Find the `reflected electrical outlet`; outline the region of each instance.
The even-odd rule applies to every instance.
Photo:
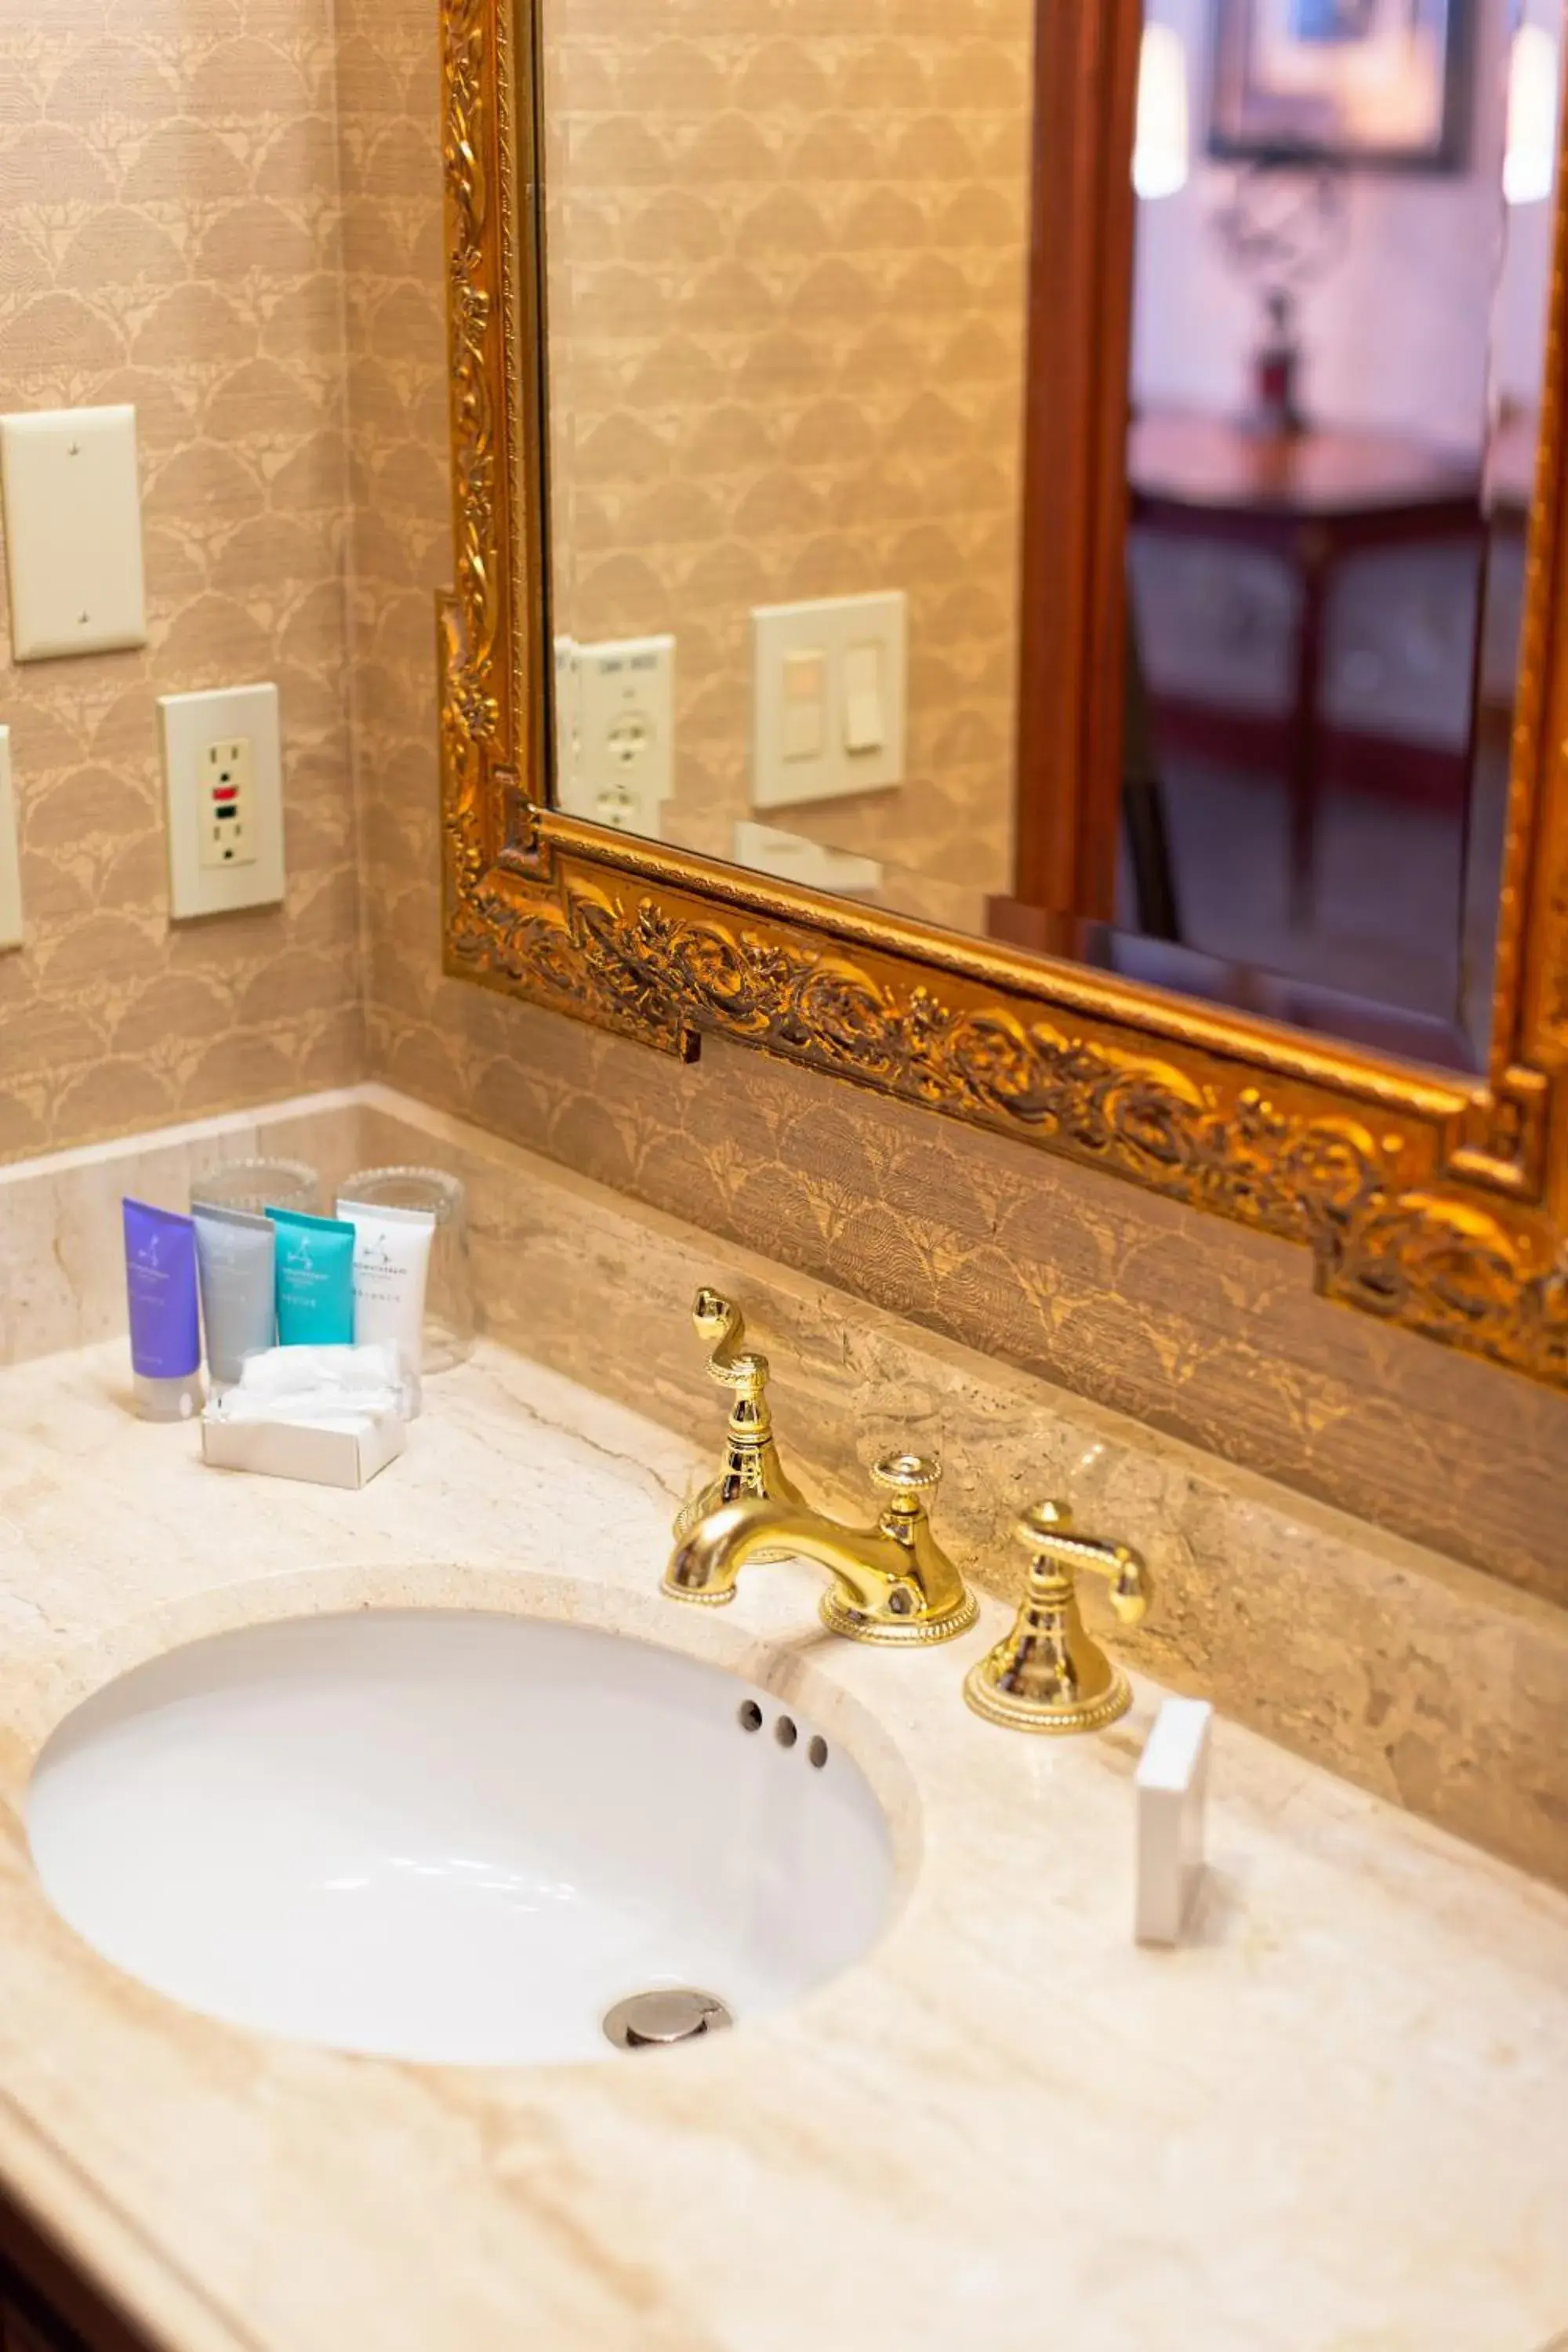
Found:
[[[675,639],[665,635],[584,645],[565,635],[555,640],[555,711],[556,804],[563,813],[647,838],[660,838],[662,804],[673,792],[673,693]]]

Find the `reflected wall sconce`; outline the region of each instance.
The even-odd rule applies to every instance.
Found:
[[[1545,201],[1551,195],[1555,173],[1561,62],[1557,39],[1542,25],[1523,21],[1514,32],[1510,53],[1502,185],[1507,204],[1520,205]]]
[[[1142,30],[1136,98],[1136,121],[1132,173],[1134,191],[1141,200],[1161,199],[1177,194],[1185,184],[1189,173],[1190,130],[1186,49],[1179,34],[1171,26],[1149,22]]]

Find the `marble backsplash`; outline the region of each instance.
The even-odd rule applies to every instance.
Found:
[[[127,1193],[175,1212],[188,1208],[192,1179],[220,1161],[259,1156],[301,1159],[317,1167],[328,1187],[357,1167],[361,1130],[361,1090],[340,1089],[0,1166],[0,1364],[16,1363],[105,1339],[126,1327],[125,1273],[120,1202]]]
[[[310,1159],[330,1184],[354,1166],[414,1160],[452,1168],[466,1178],[474,1284],[483,1327],[520,1352],[687,1433],[710,1430],[716,1460],[725,1409],[689,1324],[690,1296],[702,1280],[729,1287],[771,1360],[778,1442],[804,1486],[837,1513],[870,1519],[869,1463],[894,1444],[940,1453],[945,1468],[938,1508],[942,1537],[977,1583],[1005,1599],[1017,1594],[1024,1561],[1008,1531],[1021,1507],[1050,1495],[1069,1500],[1083,1528],[1134,1543],[1149,1560],[1157,1598],[1143,1628],[1115,1642],[1130,1660],[1329,1768],[1560,1884],[1568,1884],[1568,1613],[1485,1574],[1286,1489],[1039,1378],[1020,1372],[625,1197],[384,1087],[370,1085],[0,1171],[0,1359],[16,1361],[106,1338],[125,1322],[118,1198],[126,1190],[177,1208],[199,1167],[259,1150]],[[1085,1607],[1109,1631],[1096,1591]]]

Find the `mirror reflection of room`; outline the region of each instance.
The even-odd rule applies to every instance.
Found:
[[[868,28],[830,9],[739,11],[719,0],[631,8],[626,0],[543,0],[557,803],[572,814],[972,933],[984,928],[987,898],[1011,887],[1021,442],[1029,197],[1033,0],[1002,0],[957,18],[897,0]]]
[[[1553,207],[1562,0],[1149,0],[1135,110],[1123,676],[1104,677],[1121,753],[1071,776],[1031,751],[1017,689],[1033,659],[1030,612],[1069,592],[1064,559],[1043,583],[1024,576],[1030,501],[1052,452],[1028,446],[1027,383],[1059,362],[1059,327],[1029,282],[1030,192],[1048,163],[1033,101],[1037,0],[1000,0],[958,25],[897,4],[879,40],[821,16],[745,23],[718,0],[629,16],[623,0],[543,0],[556,803],[568,814],[961,932],[1083,961],[1352,1040],[1468,1069],[1484,1062]],[[1107,848],[1088,880],[1032,863],[1040,798],[1069,793]]]
[[[1556,1],[1151,0],[1140,75],[1129,481],[1129,628],[1123,715],[1123,852],[1115,900],[1119,927],[1172,945],[1169,956],[1123,946],[1110,961],[1359,1039],[1467,1067],[1485,1061],[1547,283],[1560,62]],[[1220,967],[1208,980],[1191,971],[1193,950]]]

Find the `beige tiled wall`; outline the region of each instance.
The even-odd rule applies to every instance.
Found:
[[[151,639],[146,651],[0,670],[0,719],[11,727],[26,931],[23,950],[0,955],[0,1160],[331,1084],[355,1075],[363,1054],[342,561],[346,496],[332,0],[9,0],[0,13],[0,408],[133,401],[139,418]],[[289,905],[207,924],[168,925],[154,702],[158,693],[264,680],[280,686],[288,749]]]
[[[554,556],[563,624],[584,640],[669,630],[677,636],[677,772],[666,837],[728,857],[736,818],[750,814],[750,610],[754,604],[902,588],[910,597],[910,782],[893,791],[780,812],[772,822],[887,862],[886,903],[983,930],[984,895],[1009,888],[1033,0],[864,0],[851,10],[819,0],[760,12],[722,0],[543,0],[550,84],[546,113],[554,407]]]

